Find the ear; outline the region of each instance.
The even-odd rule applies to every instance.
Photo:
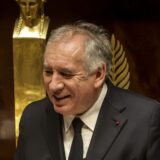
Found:
[[[98,69],[96,73],[95,86],[95,88],[99,88],[101,85],[102,87],[102,85],[106,78],[106,64],[101,64],[103,65],[99,68]]]

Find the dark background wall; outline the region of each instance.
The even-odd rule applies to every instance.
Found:
[[[72,0],[68,1],[60,0],[48,0],[48,1],[45,7],[45,13],[51,18],[50,30],[67,23],[73,22],[80,19],[86,21],[92,22],[105,27],[112,33],[114,33],[116,37],[120,41],[124,48],[129,62],[131,75],[131,84],[130,89],[142,94],[160,101],[160,28],[160,0],[93,0]],[[13,79],[13,65],[12,61],[13,57],[12,46],[12,34],[15,20],[19,15],[19,8],[14,0],[1,1],[0,10],[0,160],[12,160],[15,148],[14,111]]]

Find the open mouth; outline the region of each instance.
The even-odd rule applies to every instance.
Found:
[[[55,95],[54,95],[54,98],[58,101],[71,97],[68,95],[60,97]]]

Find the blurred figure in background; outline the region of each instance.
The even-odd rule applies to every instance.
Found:
[[[20,16],[16,21],[15,26],[14,33],[13,37],[40,37],[45,33],[46,35],[46,29],[47,31],[49,23],[49,19],[48,17],[44,15],[44,3],[47,1],[45,0],[16,0],[18,5],[19,5],[20,9]]]

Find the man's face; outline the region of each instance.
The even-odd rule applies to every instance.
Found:
[[[84,49],[84,43],[83,45],[84,38],[81,36],[76,36],[67,41],[51,42],[47,47],[44,58],[44,67],[43,72],[44,84],[48,95],[50,100],[54,106],[55,111],[64,115],[75,115],[80,114],[84,112],[90,108],[96,100],[98,96],[97,97],[96,77],[96,73],[87,76],[87,73],[83,63]]]
[[[41,0],[19,0],[19,3],[23,19],[24,19],[26,25],[30,27],[34,26],[34,24],[40,16]]]

